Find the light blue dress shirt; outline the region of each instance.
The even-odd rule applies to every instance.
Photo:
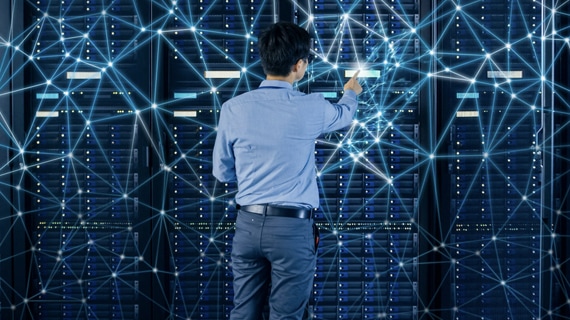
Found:
[[[328,102],[320,93],[306,94],[293,89],[292,85],[286,81],[264,80],[259,88],[230,99],[222,106],[213,153],[213,175],[221,182],[238,182],[238,190],[235,200],[239,205],[262,204],[266,203],[316,208],[319,206],[319,199],[315,163],[315,140],[322,134],[343,128],[351,124],[358,105],[355,92],[348,89],[337,103]]]

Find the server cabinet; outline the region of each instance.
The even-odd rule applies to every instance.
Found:
[[[26,221],[28,228],[25,253],[28,257],[26,269],[18,272],[27,272],[24,313],[31,318],[47,319],[96,318],[123,318],[138,319],[151,312],[150,278],[146,274],[151,268],[146,243],[150,233],[151,204],[145,200],[149,185],[143,185],[149,174],[146,161],[149,138],[144,129],[148,121],[144,111],[149,99],[148,70],[137,66],[138,61],[149,61],[148,37],[140,32],[141,19],[148,19],[149,5],[137,6],[136,2],[62,1],[37,1],[26,5],[24,12],[27,29],[21,40],[21,48],[29,53],[29,62],[26,66],[26,82],[36,84],[28,91],[25,112],[27,116],[24,158],[26,194]]]
[[[544,105],[540,97],[542,90],[539,70],[543,70],[541,46],[543,7],[537,2],[494,1],[468,4],[450,5],[441,9],[451,17],[447,26],[442,24],[441,47],[450,54],[442,58],[441,111],[449,116],[447,124],[442,130],[449,138],[448,171],[442,174],[442,179],[449,179],[449,193],[444,196],[449,202],[449,235],[446,241],[449,247],[449,259],[452,265],[449,286],[452,298],[450,315],[455,319],[468,319],[476,315],[486,318],[541,318],[540,299],[542,263],[545,253],[542,248],[543,242],[550,240],[543,233],[544,214],[548,209],[541,207],[541,196],[543,180],[542,163]]]

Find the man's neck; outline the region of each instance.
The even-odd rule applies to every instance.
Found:
[[[266,80],[276,80],[288,82],[292,85],[295,81],[296,80],[295,77],[296,75],[292,72],[287,76],[280,76],[268,75],[266,76]]]

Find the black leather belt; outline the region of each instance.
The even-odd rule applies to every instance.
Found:
[[[301,208],[289,207],[275,206],[268,204],[256,204],[252,205],[246,205],[242,206],[237,204],[237,209],[253,213],[270,216],[276,216],[297,218],[306,219],[312,219],[313,210]]]

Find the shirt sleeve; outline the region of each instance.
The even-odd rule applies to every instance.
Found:
[[[326,108],[324,114],[323,133],[325,133],[341,129],[351,124],[355,113],[358,107],[358,102],[356,93],[352,90],[346,90],[344,94],[341,98],[337,103],[331,103],[332,107]]]
[[[235,159],[233,149],[233,143],[229,135],[231,131],[230,124],[227,114],[227,108],[222,107],[219,120],[215,142],[213,150],[213,174],[220,182],[232,182],[237,181],[235,166]]]

